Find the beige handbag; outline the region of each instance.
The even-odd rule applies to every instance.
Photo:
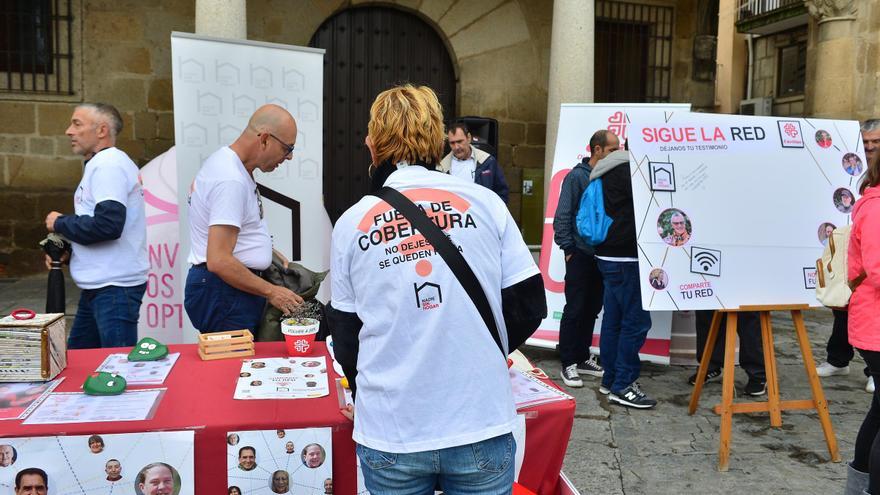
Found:
[[[838,309],[844,309],[848,305],[852,292],[847,280],[847,251],[851,225],[847,225],[833,230],[821,258],[816,261],[818,283],[816,289],[816,298],[826,307]]]

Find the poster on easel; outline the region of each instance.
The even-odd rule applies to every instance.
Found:
[[[565,267],[564,254],[555,243],[553,224],[563,180],[570,170],[585,157],[590,156],[589,141],[595,131],[605,129],[618,136],[622,145],[631,134],[632,122],[639,120],[663,120],[675,114],[690,112],[690,104],[639,104],[620,103],[616,104],[565,104],[561,105],[557,139],[548,189],[539,267],[543,276],[549,313],[526,344],[542,347],[555,348],[559,341],[559,325],[565,303],[564,287]],[[640,353],[642,359],[668,365],[669,359],[672,313],[652,313],[652,328]],[[601,314],[596,323],[593,338],[593,349],[597,352],[601,323]]]
[[[650,311],[732,309],[747,305],[794,304],[821,306],[815,297],[816,263],[833,228],[851,223],[851,212],[866,165],[858,122],[852,121],[680,113],[668,119],[634,119],[630,135],[630,161],[637,232],[643,308]]]

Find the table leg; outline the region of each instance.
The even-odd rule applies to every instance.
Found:
[[[731,311],[727,316],[722,387],[722,401],[720,406],[721,423],[718,470],[727,472],[729,464],[729,457],[732,422],[732,409],[734,386],[734,357],[736,340],[737,318],[737,313]]]
[[[697,409],[708,368],[719,331],[722,313],[715,310],[711,324],[706,344],[703,351],[697,373],[696,380],[689,404],[688,414],[693,415]]]
[[[776,365],[774,344],[771,321],[771,316],[769,311],[763,311],[759,313],[761,326],[764,359],[765,363],[765,370],[767,383],[768,405],[770,417],[770,423],[772,427],[781,427],[782,423],[778,377]]]
[[[816,368],[809,341],[806,332],[803,316],[800,310],[792,310],[791,313],[802,354],[804,364],[811,387],[813,400],[822,426],[824,434],[831,458],[832,462],[840,462],[841,458],[839,453],[836,439],[831,421],[827,403],[819,378],[816,372]]]

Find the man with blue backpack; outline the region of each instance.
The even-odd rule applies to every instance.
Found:
[[[566,302],[560,322],[559,351],[562,368],[562,380],[569,387],[583,387],[580,375],[603,376],[603,368],[589,351],[596,319],[602,308],[603,296],[603,282],[594,257],[594,248],[578,233],[577,218],[582,198],[589,185],[590,172],[597,162],[619,147],[619,140],[613,133],[600,129],[591,138],[589,143],[591,156],[574,166],[563,181],[553,224],[555,242],[565,254],[565,292]]]
[[[652,324],[650,314],[642,308],[636,234],[629,155],[629,151],[621,150],[611,153],[593,167],[590,176],[590,181],[601,181],[602,200],[599,205],[603,211],[593,217],[610,220],[610,224],[603,224],[608,230],[600,233],[595,249],[598,266],[604,282],[604,309],[600,341],[600,351],[605,368],[600,393],[609,394],[609,402],[633,408],[644,409],[653,407],[658,403],[642,391],[637,381],[640,374],[639,352],[645,341]]]

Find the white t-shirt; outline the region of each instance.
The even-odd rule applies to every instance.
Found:
[[[473,443],[513,431],[516,415],[506,363],[474,304],[441,257],[388,204],[368,194],[338,219],[332,235],[331,262],[332,305],[338,310],[356,313],[363,323],[359,338],[356,412],[353,439],[362,445],[389,452],[406,453],[446,448]],[[506,331],[501,308],[501,290],[539,273],[520,232],[501,199],[478,185],[414,165],[392,172],[385,185],[396,188],[427,210],[460,250],[484,288],[506,348]]]
[[[190,210],[189,218],[191,246],[188,262],[192,264],[201,264],[207,261],[206,253],[209,227],[215,225],[227,225],[237,227],[239,231],[237,240],[233,253],[234,257],[247,267],[256,270],[266,269],[271,263],[272,251],[272,242],[266,222],[261,212],[261,200],[257,192],[257,185],[245,168],[237,154],[228,147],[222,147],[215,152],[204,162],[193,183],[189,198]]]
[[[116,201],[126,207],[126,217],[122,233],[119,239],[104,241],[89,245],[74,243],[70,266],[71,276],[81,289],[95,289],[111,285],[126,287],[136,286],[146,282],[149,263],[147,258],[145,210],[142,185],[139,180],[139,170],[132,160],[122,150],[112,147],[103,150],[94,155],[85,166],[83,176],[74,196],[75,214],[93,216],[98,203],[109,200]]]
[[[475,182],[475,176],[476,162],[472,149],[471,156],[464,160],[458,160],[454,155],[451,157],[450,174],[457,177],[464,179],[470,182]]]

